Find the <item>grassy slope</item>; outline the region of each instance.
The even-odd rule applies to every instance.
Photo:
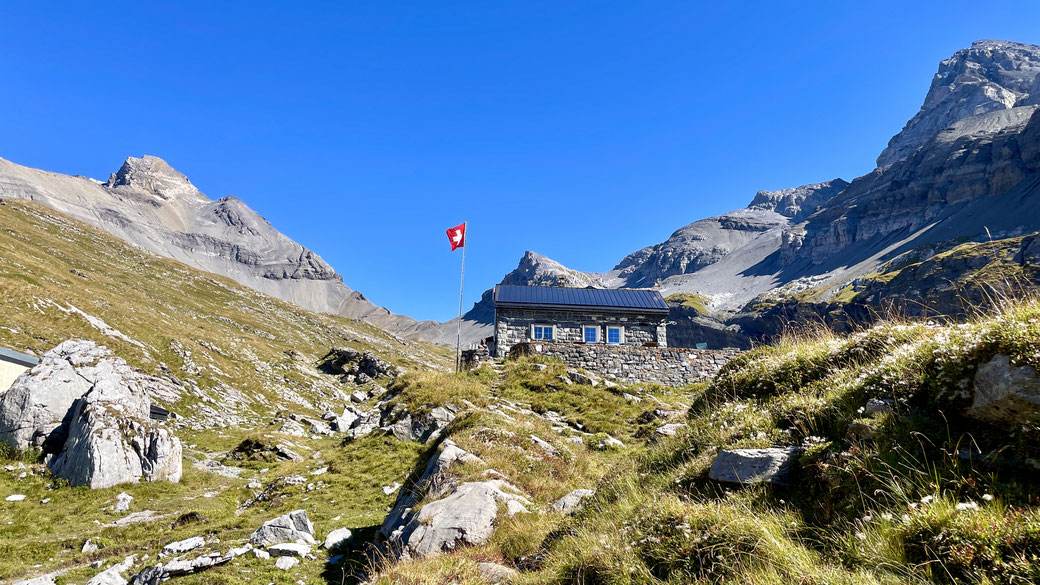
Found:
[[[343,407],[337,392],[350,389],[314,367],[330,346],[347,345],[372,351],[404,368],[429,370],[447,363],[446,351],[429,346],[402,342],[374,327],[336,316],[314,314],[215,276],[141,251],[109,235],[31,203],[8,200],[0,210],[0,345],[38,354],[71,337],[93,339],[148,374],[165,375],[161,362],[177,380],[188,381],[170,406],[183,417],[176,431],[186,446],[184,478],[180,484],[127,485],[105,490],[74,488],[47,489],[53,482],[38,465],[22,470],[15,459],[0,463],[16,467],[13,472],[0,470],[0,495],[27,494],[25,502],[0,502],[0,581],[134,553],[154,556],[164,543],[203,532],[227,541],[244,538],[265,520],[300,506],[307,508],[321,535],[341,525],[356,528],[380,523],[391,498],[380,487],[403,479],[420,456],[418,446],[378,437],[341,448],[337,439],[281,437],[293,441],[305,455],[320,450],[321,456],[305,463],[253,464],[238,480],[197,470],[191,462],[228,450],[258,429],[276,437],[278,428],[269,426],[279,410],[319,416],[322,406]],[[265,484],[281,476],[309,471],[329,466],[328,474],[308,480],[326,485],[308,492],[305,485],[288,488],[275,500],[244,510],[238,508],[253,495],[244,485],[256,476]],[[167,516],[162,520],[123,528],[102,528],[119,517],[105,509],[121,490],[134,496],[132,511],[154,510]],[[208,521],[171,530],[169,524],[182,513],[197,511]],[[295,577],[322,583],[320,562],[302,566]],[[106,333],[69,307],[98,318],[133,342]],[[79,567],[69,574],[69,582],[81,582],[97,571]],[[97,540],[103,549],[90,555],[79,552],[87,537]],[[231,416],[241,423],[226,426],[207,412]],[[270,563],[245,570],[275,572]],[[183,582],[214,582],[192,577]],[[229,568],[226,582],[237,582]],[[284,572],[269,581],[288,578]]]
[[[994,426],[963,417],[964,389],[970,385],[977,367],[999,352],[1016,363],[1040,367],[1040,303],[1029,301],[962,325],[945,328],[886,323],[842,339],[826,333],[786,338],[733,361],[709,387],[693,396],[685,433],[658,444],[631,448],[599,482],[596,501],[574,519],[546,516],[531,520],[521,560],[509,555],[508,536],[497,535],[491,545],[435,559],[411,562],[384,570],[381,583],[479,583],[474,561],[490,558],[529,564],[521,583],[633,584],[637,583],[870,584],[901,583],[1033,583],[1040,579],[1040,488],[1036,481],[1036,461],[1040,461],[1040,424]],[[804,445],[794,487],[723,487],[707,479],[707,470],[719,449],[776,445]],[[870,397],[894,400],[894,412],[867,417],[860,409]],[[873,440],[854,439],[847,433],[852,423],[868,424],[877,433]],[[515,535],[508,522],[500,532]]]

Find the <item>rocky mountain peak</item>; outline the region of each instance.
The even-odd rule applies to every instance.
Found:
[[[1040,99],[1040,46],[999,40],[981,40],[975,42],[968,48],[957,51],[952,57],[941,62],[920,110],[889,143],[877,160],[878,167],[886,167],[904,158],[925,144],[942,131],[960,120],[997,111],[1038,104]],[[989,128],[994,132],[1000,128]]]
[[[801,219],[809,215],[822,204],[845,189],[850,184],[839,177],[830,181],[774,191],[758,191],[748,208],[774,211],[786,217],[794,219]]]
[[[501,283],[519,285],[577,287],[598,286],[602,284],[596,276],[570,269],[547,257],[528,250],[521,259],[516,269],[506,275]]]
[[[114,189],[128,189],[141,193],[152,195],[162,200],[181,199],[208,201],[204,195],[194,186],[186,176],[173,168],[161,158],[148,155],[140,157],[128,157],[118,171],[112,174],[105,186]]]

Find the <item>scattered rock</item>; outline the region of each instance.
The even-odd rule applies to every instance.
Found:
[[[339,528],[330,532],[326,537],[323,543],[323,548],[330,550],[349,540],[353,536],[350,530],[346,528]]]
[[[5,500],[9,502],[16,502],[25,500],[26,496],[22,494],[13,494],[6,497]]]
[[[197,536],[167,544],[163,548],[160,557],[181,554],[201,547],[205,545],[205,540],[202,536]]]
[[[255,557],[262,560],[266,560],[270,559],[271,554],[264,550],[255,548],[252,551]]]
[[[599,380],[588,375],[582,373],[575,369],[568,369],[566,373],[567,377],[575,383],[583,384],[595,387],[600,383]]]
[[[103,526],[105,527],[123,527],[138,523],[155,521],[164,517],[164,516],[153,510],[145,510],[143,511],[133,512],[122,518],[118,519],[111,523]]]
[[[556,501],[551,508],[555,511],[570,514],[575,513],[583,508],[585,504],[585,500],[593,496],[595,491],[587,489],[576,489]]]
[[[869,399],[863,408],[863,414],[867,416],[874,416],[883,414],[887,414],[893,411],[894,400],[888,399]]]
[[[513,583],[519,575],[518,571],[500,564],[488,562],[480,562],[478,566],[481,572],[483,581],[490,585],[507,585]]]
[[[395,493],[400,487],[399,483],[395,482],[394,484],[382,487],[382,491],[385,495],[389,495]]]
[[[973,401],[968,410],[968,414],[978,419],[1000,424],[1025,424],[1035,421],[1040,415],[1040,377],[1031,365],[1012,366],[1007,356],[999,354],[978,368],[975,376]]]
[[[272,556],[276,557],[293,556],[303,558],[307,556],[311,552],[311,548],[308,544],[294,543],[281,543],[267,547],[267,551]]]
[[[560,451],[552,445],[546,441],[532,434],[531,437],[532,442],[542,451],[549,455],[556,456],[560,456]]]
[[[865,441],[874,439],[877,433],[875,427],[864,422],[854,421],[848,426],[847,437],[849,441]]]
[[[716,457],[709,471],[709,479],[729,483],[748,484],[766,482],[782,485],[789,485],[790,461],[800,450],[796,447],[785,448],[739,449],[721,451]]]
[[[428,413],[421,413],[414,416],[410,414],[399,405],[383,418],[396,421],[392,423],[382,422],[380,427],[392,434],[400,440],[407,441],[428,442],[440,436],[443,431],[454,419],[459,409],[453,405],[433,407]]]
[[[87,581],[86,585],[127,585],[127,581],[121,574],[125,572],[132,566],[136,557],[132,555],[125,558],[123,562],[116,564],[96,575]]]
[[[309,520],[305,511],[301,509],[289,513],[266,522],[256,531],[251,536],[250,541],[257,545],[269,545],[302,540],[307,543],[315,544],[313,526]]]
[[[234,547],[230,548],[225,556],[232,558],[232,559],[245,554],[249,552],[254,549],[251,543],[247,543],[241,547]]]
[[[668,437],[675,436],[679,429],[686,427],[688,425],[681,423],[669,423],[671,424],[666,424],[659,427],[655,430],[655,434],[660,437]]]
[[[510,500],[506,502],[506,509],[508,517],[512,517],[518,514],[530,513],[527,507],[525,506],[517,500]]]
[[[124,492],[122,492],[116,496],[116,503],[113,508],[113,511],[117,513],[124,513],[129,511],[131,501],[135,498]]]
[[[295,462],[299,462],[304,460],[304,458],[284,444],[280,443],[275,445],[275,451],[278,457]]]
[[[281,557],[276,560],[275,566],[279,569],[288,571],[292,569],[298,565],[300,561],[296,558],[285,556],[286,557]]]
[[[12,585],[56,585],[55,579],[63,575],[64,571],[57,571],[55,572],[29,579],[17,581]]]
[[[398,369],[388,362],[377,357],[370,351],[363,352],[347,347],[334,348],[322,358],[322,368],[329,373],[345,376],[353,376],[355,380],[364,380],[385,377],[397,377]]]
[[[597,443],[596,448],[601,451],[621,449],[625,447],[624,443],[613,437],[608,435]]]
[[[99,550],[99,546],[91,539],[87,539],[81,548],[81,553],[85,554],[89,554],[95,552]]]

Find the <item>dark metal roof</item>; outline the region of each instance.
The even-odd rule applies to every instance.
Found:
[[[6,348],[0,347],[0,360],[28,367],[32,367],[38,364],[39,360],[32,356]]]
[[[609,311],[638,311],[650,313],[668,313],[668,307],[659,291],[639,289],[600,289],[507,285],[497,285],[494,290],[494,306],[499,307],[538,307],[580,309],[593,309]]]

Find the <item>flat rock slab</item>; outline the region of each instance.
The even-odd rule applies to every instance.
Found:
[[[287,556],[304,558],[312,551],[309,545],[297,543],[283,543],[270,546],[267,550],[272,556],[281,557]]]
[[[789,485],[791,460],[801,450],[796,447],[779,447],[760,449],[737,449],[720,451],[709,471],[709,478],[721,482],[741,484],[749,484],[766,482],[781,485]]]
[[[205,539],[198,536],[167,544],[163,549],[161,554],[166,555],[172,555],[187,552],[202,547],[205,543]]]

